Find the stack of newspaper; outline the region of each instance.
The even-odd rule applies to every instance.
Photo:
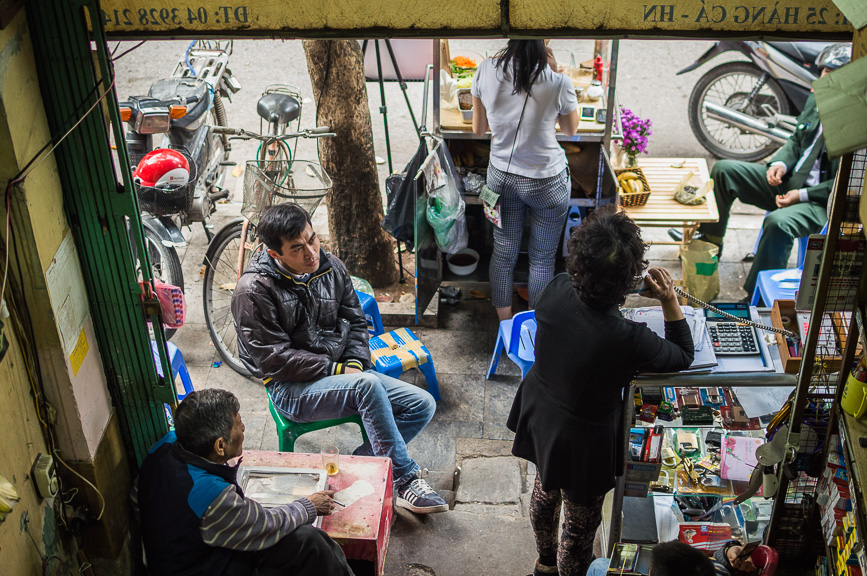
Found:
[[[706,320],[703,310],[687,306],[682,306],[683,313],[692,333],[695,352],[694,360],[691,366],[683,372],[710,372],[711,368],[717,365],[717,360],[706,327]],[[647,307],[643,308],[623,309],[624,318],[637,322],[645,323],[655,333],[664,339],[664,317],[661,307]]]

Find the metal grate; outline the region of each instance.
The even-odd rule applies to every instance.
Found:
[[[789,424],[791,431],[800,434],[797,454],[789,460],[788,471],[798,474],[791,482],[781,473],[781,490],[777,495],[768,539],[782,557],[792,559],[825,554],[825,542],[819,522],[817,478],[824,468],[827,440],[836,429],[836,413],[834,403],[840,396],[839,388],[851,368],[844,359],[844,350],[857,304],[867,244],[863,234],[858,210],[867,170],[867,149],[854,153],[849,166],[845,158],[841,161],[840,184],[830,209],[831,225],[824,240],[809,242],[800,289],[814,292],[811,316],[798,315],[798,328],[804,345],[816,336],[815,346],[804,349],[799,385]],[[830,257],[831,266],[827,281],[820,279],[821,261]],[[821,250],[821,259],[816,259],[816,250]]]

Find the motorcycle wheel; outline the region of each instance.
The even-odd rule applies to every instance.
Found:
[[[723,122],[709,118],[704,108],[705,101],[729,107],[758,118],[764,118],[770,116],[762,107],[763,103],[770,105],[776,113],[789,114],[792,106],[779,83],[772,78],[768,79],[753,101],[743,109],[741,108],[763,74],[757,66],[747,62],[730,62],[710,70],[696,84],[691,93],[688,106],[689,122],[693,132],[703,147],[716,157],[750,162],[761,160],[775,151],[781,145],[757,134],[746,133]]]
[[[223,361],[239,374],[250,377],[250,372],[239,359],[237,336],[231,311],[231,300],[239,275],[238,259],[243,243],[243,227],[241,222],[234,222],[218,232],[212,240],[213,251],[212,256],[207,262],[203,281],[204,285],[203,303],[205,320],[213,343]],[[245,269],[253,252],[245,248],[241,270]],[[247,233],[247,238],[255,238],[255,228],[250,224]]]
[[[181,263],[177,253],[176,249],[163,245],[158,236],[148,229],[145,229],[145,242],[152,269],[153,277],[158,279],[167,284],[178,286],[184,292],[184,283]],[[169,339],[174,335],[177,329],[166,328],[165,331],[166,338]]]

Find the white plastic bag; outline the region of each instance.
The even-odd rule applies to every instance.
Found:
[[[441,109],[458,109],[457,94],[457,83],[447,71],[441,68],[440,73],[440,85]]]
[[[441,145],[437,150],[437,157],[430,160],[439,162],[441,169],[440,173],[444,178],[445,184],[431,191],[428,196],[426,214],[427,219],[434,231],[437,244],[441,251],[448,254],[454,254],[467,247],[469,238],[465,215],[465,204],[463,197],[462,181],[456,171],[447,146]]]

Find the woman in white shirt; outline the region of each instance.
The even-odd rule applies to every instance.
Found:
[[[529,272],[529,299],[530,307],[553,276],[556,251],[567,213],[571,187],[565,152],[557,142],[555,123],[559,122],[561,131],[568,136],[574,135],[578,124],[578,105],[573,84],[569,77],[552,69],[553,59],[543,40],[509,40],[507,46],[494,57],[481,63],[474,77],[471,91],[473,98],[473,131],[478,137],[491,130],[491,150],[486,184],[492,191],[499,194],[502,228],[494,228],[494,248],[490,269],[492,302],[501,321],[510,318],[514,268],[518,257],[525,218],[530,215]]]

